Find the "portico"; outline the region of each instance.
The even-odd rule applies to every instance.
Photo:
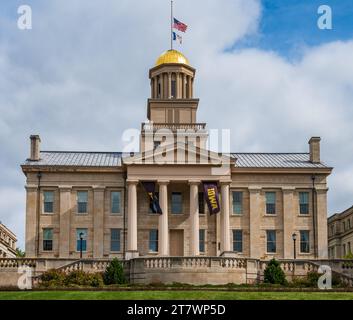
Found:
[[[128,174],[127,184],[128,188],[128,210],[127,237],[128,241],[127,258],[135,257],[139,255],[152,254],[160,256],[170,256],[170,247],[177,244],[171,243],[170,232],[178,230],[182,231],[184,248],[183,249],[184,255],[195,256],[200,256],[200,218],[204,229],[204,221],[210,220],[214,223],[208,223],[206,230],[209,238],[211,234],[214,239],[207,239],[214,247],[214,251],[220,254],[231,251],[230,232],[230,204],[229,189],[231,181],[229,173],[223,176],[215,176],[211,174],[211,166],[190,166],[185,165],[175,166],[165,166],[157,167],[140,164],[133,164],[134,160],[126,161]],[[213,181],[217,182],[221,200],[220,227],[217,234],[217,215],[210,216],[205,203],[201,197],[203,192],[202,181]],[[142,229],[147,226],[152,230],[158,230],[158,252],[149,252],[138,247],[139,234],[137,228]],[[139,183],[143,181],[155,181],[156,189],[159,193],[159,203],[163,214],[154,214],[146,211],[148,199],[146,192]],[[173,195],[176,193],[181,195],[181,205],[182,209],[180,213],[173,213]],[[202,214],[198,208],[203,203]],[[138,198],[141,203],[138,205]]]

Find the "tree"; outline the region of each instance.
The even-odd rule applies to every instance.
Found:
[[[125,277],[122,263],[116,258],[114,258],[107,267],[103,275],[104,284],[108,285],[113,284],[122,284],[126,283],[126,279]]]
[[[21,248],[16,248],[16,257],[23,258],[21,257],[25,257],[25,252],[20,249]]]
[[[273,258],[268,264],[264,272],[264,282],[266,283],[275,284],[286,285],[287,281],[284,272],[280,266],[279,262]]]

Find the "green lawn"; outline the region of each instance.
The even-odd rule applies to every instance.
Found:
[[[30,291],[28,292],[0,292],[0,300],[122,300],[126,299],[137,300],[213,300],[353,300],[353,292],[232,292],[210,291]]]

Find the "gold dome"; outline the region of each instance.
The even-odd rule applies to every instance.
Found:
[[[188,60],[183,54],[178,51],[174,50],[167,50],[169,51],[165,51],[157,60],[155,66],[158,66],[164,64],[171,64],[173,63],[190,65]]]

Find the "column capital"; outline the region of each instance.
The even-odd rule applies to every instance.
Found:
[[[33,191],[38,189],[38,185],[25,185],[25,189],[28,191]]]
[[[263,187],[257,186],[249,186],[248,188],[249,192],[261,192],[262,188]]]
[[[293,192],[297,189],[295,187],[289,186],[284,186],[283,188],[282,186],[282,191],[285,192]]]
[[[72,186],[66,185],[59,185],[58,188],[60,192],[67,192],[72,190]]]
[[[222,180],[218,182],[222,185],[220,186],[226,185],[230,185],[232,182],[232,180]]]
[[[128,185],[137,185],[139,181],[140,180],[132,179],[127,179],[126,181]]]
[[[92,187],[94,191],[104,191],[106,187],[105,186],[95,185]]]
[[[157,183],[160,185],[167,185],[171,182],[168,180],[164,180],[160,179],[162,180],[157,180]]]
[[[194,179],[190,179],[189,181],[188,179],[188,184],[191,185],[199,185],[201,182],[201,180]]]

